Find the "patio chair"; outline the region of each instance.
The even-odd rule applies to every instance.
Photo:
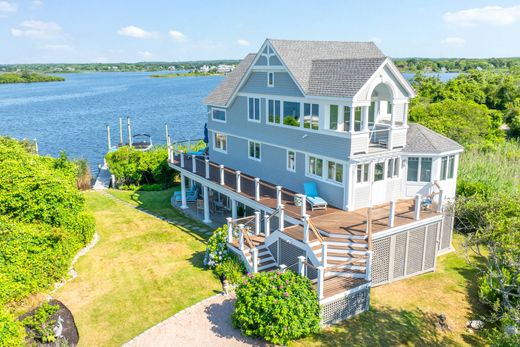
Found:
[[[207,146],[206,148],[203,148],[197,151],[188,151],[186,154],[189,156],[202,156],[206,155],[207,150]]]
[[[186,194],[193,194],[197,189],[196,185],[193,185],[187,189]],[[175,191],[174,194],[175,197],[181,197],[182,192],[180,191]]]
[[[319,209],[326,209],[328,204],[325,200],[318,196],[318,192],[316,183],[314,182],[306,182],[308,183],[304,183],[304,189],[306,197],[307,203],[308,201],[310,205],[312,210]]]
[[[198,189],[196,189],[191,193],[186,192],[186,202],[189,203],[194,203],[197,201],[198,195]],[[174,195],[174,201],[176,205],[181,204],[182,202],[182,195],[180,194],[178,195]]]

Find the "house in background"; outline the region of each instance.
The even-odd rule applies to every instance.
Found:
[[[217,217],[211,209],[228,214],[228,244],[243,260],[249,270],[254,272],[288,268],[310,278],[315,285],[322,307],[322,321],[330,324],[368,309],[370,287],[434,270],[437,255],[450,249],[453,217],[449,202],[454,198],[458,159],[463,147],[453,141],[419,124],[407,123],[408,104],[415,92],[393,63],[373,43],[275,40],[267,39],[257,53],[248,55],[204,101],[208,107],[208,153],[194,152],[184,144],[172,144],[169,153],[170,165],[181,173],[181,194],[173,197],[171,201],[186,210],[191,202],[201,210],[206,224]],[[315,205],[316,198],[326,202],[327,207]]]

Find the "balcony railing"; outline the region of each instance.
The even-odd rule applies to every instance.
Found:
[[[390,129],[388,128],[379,128],[375,128],[370,132],[369,145],[369,146],[373,147],[388,148],[390,139]]]

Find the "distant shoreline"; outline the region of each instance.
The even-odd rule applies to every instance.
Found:
[[[65,81],[65,78],[57,76],[46,75],[37,73],[29,73],[23,72],[25,73],[0,73],[0,84],[28,83],[53,82],[60,82]]]
[[[222,76],[225,74],[217,73],[211,73],[191,72],[188,72],[184,73],[178,73],[158,74],[153,74],[148,77],[155,78],[169,78],[188,77],[199,77],[218,76]]]

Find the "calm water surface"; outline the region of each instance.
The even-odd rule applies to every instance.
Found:
[[[73,158],[86,158],[93,168],[97,167],[106,152],[107,144],[105,127],[108,123],[111,127],[113,145],[118,143],[118,116],[131,116],[134,133],[150,133],[155,144],[165,144],[164,124],[168,123],[172,139],[202,138],[206,114],[202,99],[221,81],[222,77],[149,78],[149,73],[104,73],[65,74],[66,82],[59,82],[0,85],[0,134],[20,138],[38,139],[40,154],[56,156],[62,149]],[[444,81],[453,78],[458,74],[437,74]],[[413,74],[404,73],[406,78],[412,78]]]
[[[65,74],[66,82],[59,82],[0,85],[0,134],[20,138],[38,139],[40,154],[56,156],[62,149],[73,158],[86,158],[94,169],[101,162],[107,148],[106,123],[111,126],[113,146],[118,143],[118,116],[131,116],[133,133],[146,133],[152,135],[152,141],[157,144],[165,144],[164,124],[168,123],[172,139],[202,138],[207,112],[201,100],[222,80],[221,76],[203,77],[161,78],[149,78],[150,73],[83,73],[79,74]],[[126,142],[126,128],[123,136]]]

